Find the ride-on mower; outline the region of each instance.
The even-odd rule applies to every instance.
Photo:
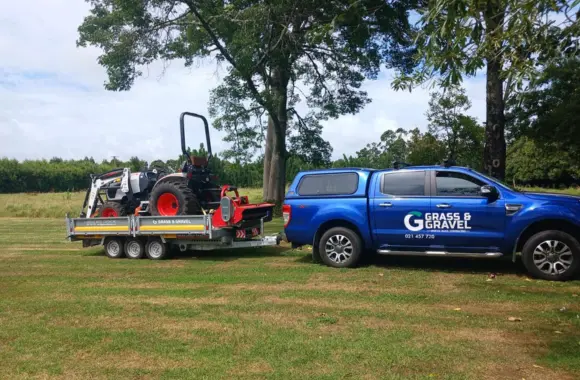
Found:
[[[237,226],[244,221],[265,219],[266,221],[271,219],[274,205],[269,203],[249,204],[248,197],[239,195],[236,187],[228,185],[218,186],[216,177],[210,172],[209,165],[212,154],[208,122],[204,116],[189,112],[185,112],[180,115],[181,150],[186,159],[179,172],[169,173],[154,169],[132,174],[128,168],[118,169],[96,176],[91,176],[91,186],[86,195],[81,214],[82,218],[105,217],[118,217],[131,214],[139,215],[167,216],[212,214],[212,222],[215,227]],[[191,156],[187,150],[185,139],[185,115],[201,119],[204,124],[208,157]],[[226,195],[232,192],[236,195],[233,198]]]

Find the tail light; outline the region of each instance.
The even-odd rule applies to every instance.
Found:
[[[284,224],[284,227],[285,229],[288,225],[291,219],[291,207],[290,205],[284,204],[282,207],[282,211]]]

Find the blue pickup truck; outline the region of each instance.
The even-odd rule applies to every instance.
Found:
[[[399,169],[378,170],[359,168],[351,168],[305,171],[298,174],[288,189],[283,207],[285,237],[293,246],[312,245],[314,257],[333,267],[352,267],[357,265],[365,254],[438,256],[496,258],[509,256],[514,260],[520,255],[527,270],[533,276],[549,280],[566,280],[576,275],[580,265],[580,197],[543,193],[521,192],[470,168],[447,165],[438,166],[410,166]]]

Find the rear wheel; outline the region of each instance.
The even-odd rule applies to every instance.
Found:
[[[321,259],[326,265],[339,268],[356,266],[360,261],[362,254],[362,243],[360,238],[357,233],[347,228],[341,227],[336,227],[330,229],[323,234],[320,240],[318,248]]]
[[[576,274],[580,265],[580,245],[576,239],[565,232],[553,230],[548,230],[533,235],[525,244],[522,250],[522,260],[529,273],[536,277],[548,280],[553,280],[560,281],[569,279]]]
[[[97,216],[104,217],[119,217],[126,216],[126,211],[124,206],[118,202],[107,201],[99,209],[99,215]]]
[[[161,260],[167,258],[167,249],[166,244],[162,242],[160,238],[151,238],[148,242],[145,248],[145,252],[148,258],[152,260]]]
[[[104,243],[105,251],[106,255],[110,258],[116,259],[124,257],[124,246],[121,238],[114,237],[112,238],[107,238]]]
[[[161,216],[188,215],[195,215],[200,213],[200,206],[194,192],[187,185],[187,180],[181,179],[164,182],[158,185],[153,189],[150,202],[150,211],[152,215]]]

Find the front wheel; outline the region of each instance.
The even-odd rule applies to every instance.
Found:
[[[319,253],[322,260],[328,266],[340,268],[357,266],[361,258],[363,249],[361,240],[358,234],[348,228],[340,227],[336,227],[330,229],[323,234],[319,243]]]
[[[124,245],[122,239],[115,237],[107,238],[104,243],[105,251],[106,255],[110,258],[116,259],[124,257]]]
[[[536,277],[548,280],[561,281],[566,280],[574,276],[577,271],[580,264],[580,245],[576,239],[565,232],[553,230],[549,230],[540,232],[532,236],[525,244],[522,250],[522,257],[523,263],[529,273]]]

